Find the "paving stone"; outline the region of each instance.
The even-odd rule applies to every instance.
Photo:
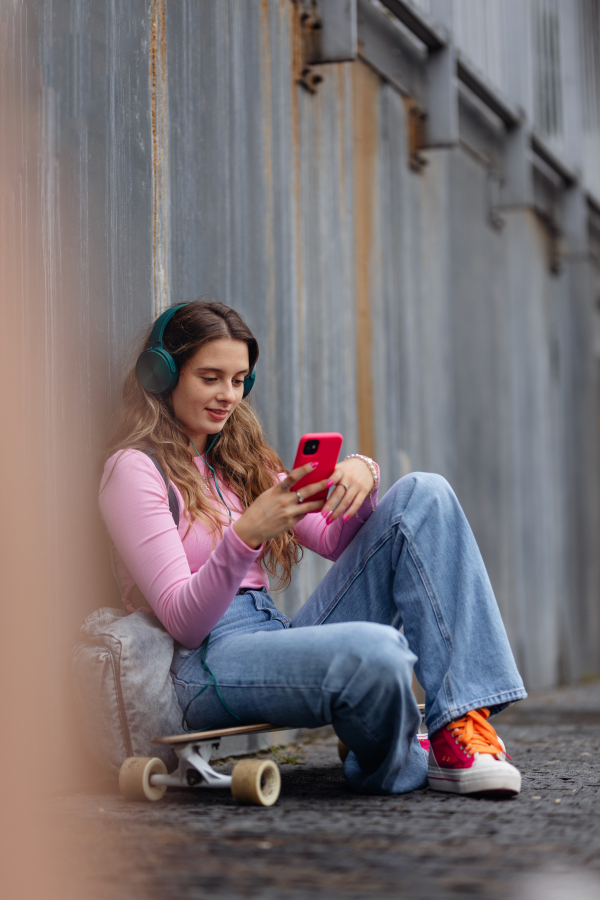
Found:
[[[345,784],[334,737],[321,738],[289,752],[300,761],[281,764],[282,796],[274,808],[239,807],[226,791],[174,791],[156,804],[127,804],[113,788],[104,792],[57,799],[70,840],[92,856],[93,883],[88,896],[115,900],[225,898],[280,898],[300,900],[316,895],[327,898],[454,898],[461,897],[559,900],[563,898],[600,899],[600,685],[594,684],[537,696],[508,710],[494,721],[524,779],[521,796],[507,801],[458,797],[426,790],[404,795],[377,797],[353,794]],[[230,772],[231,762],[224,761],[217,768]]]

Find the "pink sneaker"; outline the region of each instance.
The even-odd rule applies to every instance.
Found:
[[[488,721],[489,709],[470,710],[464,717],[447,725],[431,735],[428,765],[428,781],[431,789],[461,794],[485,792],[513,795],[521,791],[521,773],[507,761],[504,745]]]

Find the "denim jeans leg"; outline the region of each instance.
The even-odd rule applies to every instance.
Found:
[[[420,719],[411,690],[411,676],[415,659],[404,636],[392,627],[373,623],[353,622],[321,627],[230,632],[209,642],[206,660],[219,686],[219,695],[209,683],[209,676],[202,668],[197,650],[179,659],[174,667],[174,685],[182,709],[189,706],[187,715],[190,728],[211,728],[268,721],[276,725],[312,728],[332,723],[340,738],[353,750],[344,767],[350,783],[356,790],[371,793],[400,793],[424,786],[427,778],[425,755],[413,737]]]
[[[415,472],[395,484],[292,621],[292,627],[360,620],[405,626],[403,631],[416,658],[415,672],[426,693],[426,723],[431,733],[473,708],[488,707],[496,714],[512,702],[526,697],[484,563],[471,530],[452,488],[441,476]]]

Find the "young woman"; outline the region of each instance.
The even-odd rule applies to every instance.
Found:
[[[403,478],[377,503],[378,467],[369,459],[352,455],[339,463],[331,477],[295,492],[293,485],[311,469],[308,465],[287,474],[279,457],[265,442],[258,419],[244,393],[249,390],[259,353],[257,342],[239,315],[221,303],[196,301],[165,312],[144,346],[165,355],[166,379],[155,354],[143,355],[125,380],[120,430],[104,470],[100,494],[101,512],[115,546],[125,607],[149,606],[177,642],[171,677],[190,729],[218,728],[264,721],[292,727],[315,727],[330,723],[350,751],[343,770],[351,786],[363,792],[400,793],[427,785],[440,791],[519,793],[520,772],[506,760],[504,746],[487,719],[526,695],[477,544],[454,493],[443,477],[416,472]],[[286,585],[305,547],[335,563],[292,621],[276,608],[268,592],[270,574]],[[411,688],[413,666],[426,694],[426,720],[431,742],[428,759],[416,736],[420,716]],[[173,488],[180,513],[176,524],[159,464]],[[326,486],[332,489],[326,502],[310,499]]]

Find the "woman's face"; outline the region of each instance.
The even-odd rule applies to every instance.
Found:
[[[244,379],[249,373],[249,355],[246,343],[228,339],[217,339],[203,346],[187,362],[181,369],[178,382],[171,395],[174,414],[200,453],[204,452],[207,434],[214,434],[221,431],[226,421],[243,397]]]

